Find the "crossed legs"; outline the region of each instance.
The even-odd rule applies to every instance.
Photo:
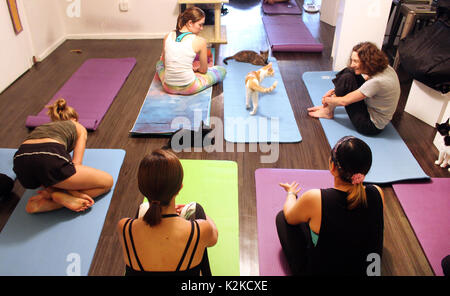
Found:
[[[38,194],[30,198],[26,207],[27,213],[33,213],[51,211],[64,207],[77,212],[83,211],[92,206],[95,198],[109,191],[113,185],[113,179],[111,175],[103,171],[83,165],[75,165],[76,173],[67,179],[52,186],[39,191]]]

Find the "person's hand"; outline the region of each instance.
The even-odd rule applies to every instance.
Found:
[[[185,204],[178,204],[180,205],[175,205],[176,212],[179,216],[180,215],[183,208],[184,208]]]
[[[329,104],[332,98],[331,96],[324,96],[322,99],[322,103],[324,106]]]
[[[333,89],[331,89],[325,93],[323,97],[326,97],[331,96],[335,94],[335,90]]]
[[[192,66],[194,72],[197,72],[200,67],[200,63],[198,62],[194,62],[193,64],[193,68]]]
[[[299,191],[300,193],[301,188],[300,188],[298,183],[296,182],[292,182],[291,184],[287,183],[279,183],[279,185],[283,188],[284,188],[287,193],[291,193],[290,192],[296,195],[296,197]]]

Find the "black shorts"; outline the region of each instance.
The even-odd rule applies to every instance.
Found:
[[[14,165],[13,169],[18,179],[22,186],[28,189],[35,189],[41,186],[48,187],[52,186],[62,181],[67,179],[76,173],[76,170],[70,155],[62,144],[50,142],[49,143],[29,144],[22,144],[19,148],[14,157]]]

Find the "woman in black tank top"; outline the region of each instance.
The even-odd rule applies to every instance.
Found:
[[[138,172],[138,180],[139,190],[149,201],[149,207],[142,216],[135,219],[125,218],[119,221],[117,230],[121,239],[126,270],[126,275],[211,275],[206,248],[216,244],[218,235],[214,222],[205,214],[203,208],[196,203],[194,213],[188,217],[179,217],[183,205],[175,205],[175,199],[182,187],[183,175],[183,169],[179,160],[171,151],[158,149],[147,156],[141,161]]]
[[[351,136],[340,139],[331,151],[329,166],[330,172],[334,178],[334,187],[326,189],[313,189],[306,192],[297,199],[297,194],[300,190],[296,182],[279,184],[288,192],[283,210],[279,212],[276,218],[276,225],[281,245],[290,267],[291,271],[294,275],[321,274],[330,274],[339,275],[343,274],[360,275],[379,274],[383,244],[383,212],[384,196],[382,190],[378,186],[372,185],[364,186],[363,181],[371,166],[372,158],[370,147],[360,139]]]

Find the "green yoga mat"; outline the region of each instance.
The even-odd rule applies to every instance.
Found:
[[[237,163],[230,161],[196,160],[181,160],[184,172],[183,186],[176,200],[176,204],[186,204],[194,201],[202,205],[207,215],[213,219],[218,229],[218,241],[215,246],[208,248],[208,253],[212,274],[215,276],[240,276],[239,251],[239,224],[238,201],[238,174]],[[145,198],[144,202],[148,202]]]

